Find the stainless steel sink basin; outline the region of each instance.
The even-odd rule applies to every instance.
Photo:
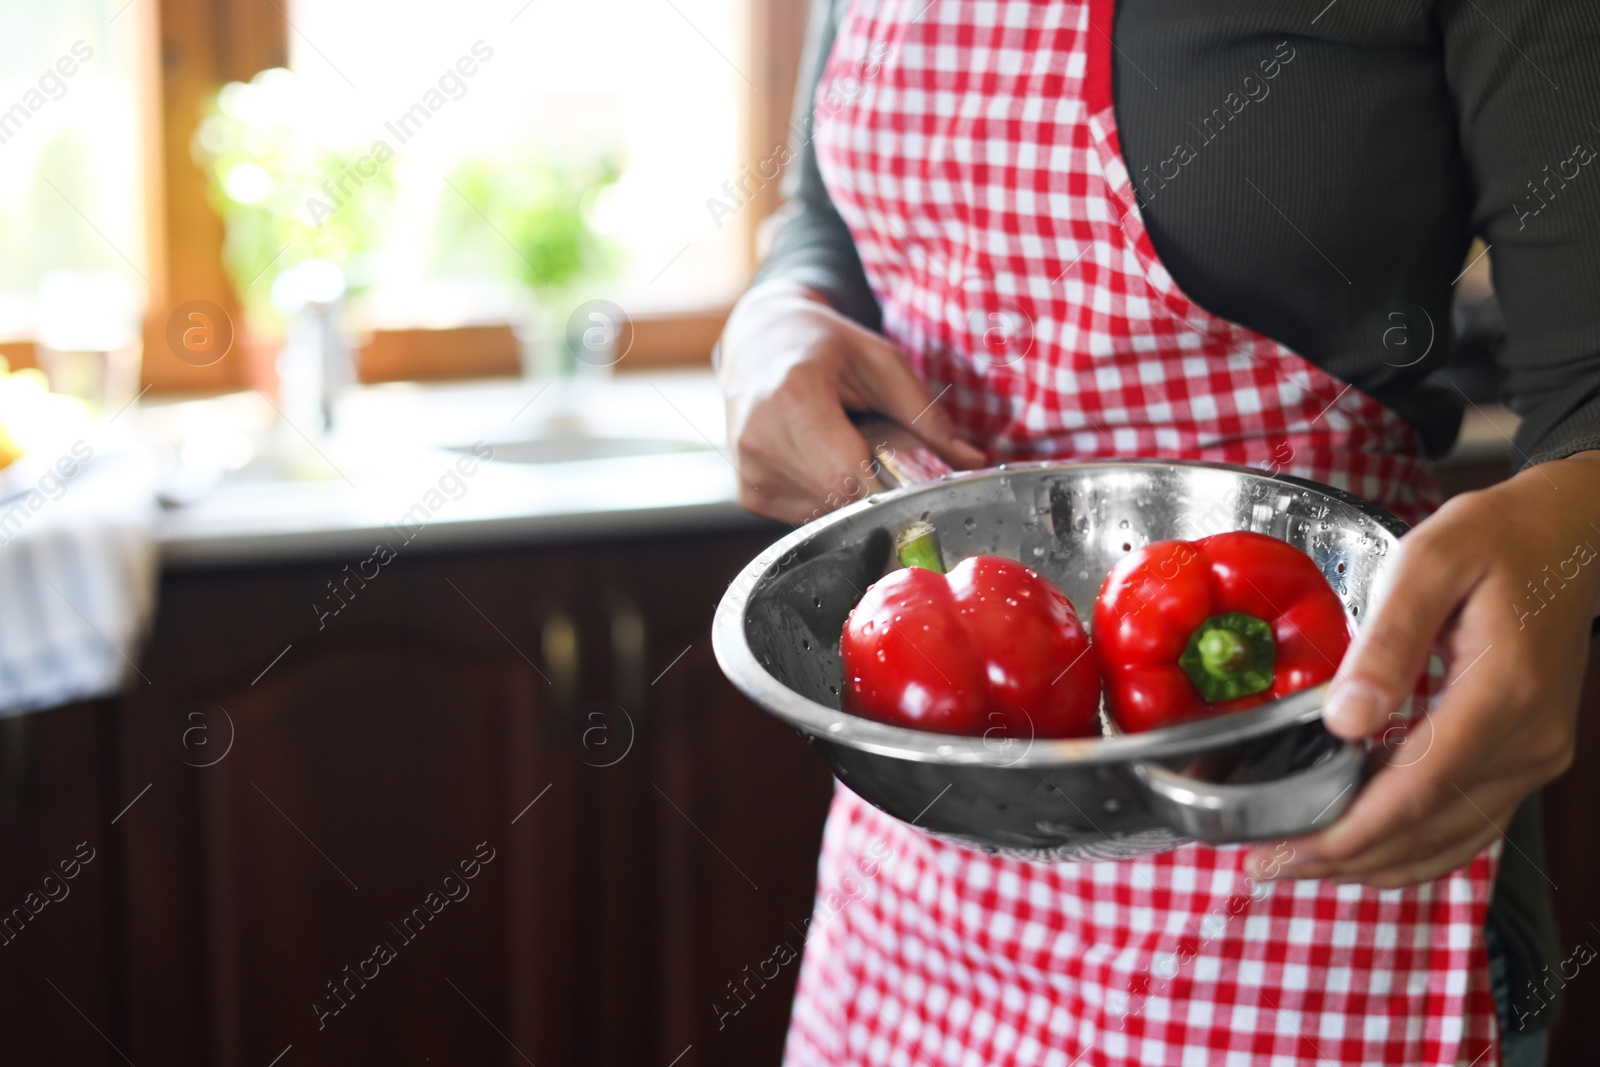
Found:
[[[551,464],[710,451],[710,446],[703,441],[664,437],[598,436],[556,436],[533,439],[492,443],[494,462],[521,464]],[[448,450],[463,453],[473,453],[471,446],[453,446]]]

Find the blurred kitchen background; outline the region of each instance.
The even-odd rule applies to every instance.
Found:
[[[298,1065],[405,1062],[673,1065],[777,1063],[811,903],[815,854],[832,783],[801,740],[749,706],[718,674],[708,639],[712,609],[737,569],[782,531],[738,511],[709,355],[729,307],[749,278],[772,212],[807,8],[806,0],[460,0],[7,0],[0,8],[0,545],[0,1060],[32,1064]],[[1498,318],[1478,249],[1459,284],[1463,358],[1445,372],[1473,399],[1462,441],[1438,469],[1452,491],[1504,477],[1515,421],[1496,404]],[[1600,894],[1589,814],[1600,809],[1600,776],[1576,772],[1547,793],[1549,863],[1568,943],[1600,938],[1577,905]],[[1585,971],[1569,986],[1574,1005],[1597,1000],[1600,979]],[[1569,1024],[1563,1048],[1594,1047]]]

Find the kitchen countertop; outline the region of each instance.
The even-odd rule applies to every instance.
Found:
[[[242,393],[206,400],[157,402],[140,408],[140,429],[162,454],[205,481],[224,469],[220,483],[163,513],[158,533],[163,566],[178,568],[242,566],[370,554],[378,543],[428,552],[770,525],[743,512],[734,501],[737,476],[725,452],[722,401],[709,372],[673,372],[547,383],[512,380],[432,385],[397,383],[354,389],[339,408],[335,432],[314,440],[283,422],[260,394]],[[1517,419],[1496,405],[1468,411],[1460,442],[1443,464],[1489,463],[1506,459]]]
[[[401,383],[359,388],[341,404],[334,433],[315,441],[275,421],[276,413],[255,393],[147,407],[140,416],[148,436],[168,442],[167,452],[206,462],[245,463],[194,502],[165,511],[158,532],[163,565],[182,568],[251,565],[371,553],[377,543],[428,551],[764,525],[735,504],[735,473],[723,450],[722,403],[710,373],[673,373],[587,381],[543,383],[516,380],[440,385]]]

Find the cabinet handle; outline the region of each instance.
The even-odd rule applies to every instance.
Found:
[[[28,808],[33,796],[34,774],[34,734],[35,714],[24,714],[0,719],[0,782],[4,783],[0,790],[0,809],[9,814],[17,814]]]
[[[613,607],[610,622],[614,699],[625,709],[635,716],[643,715],[648,689],[646,675],[648,659],[648,639],[646,623],[643,613],[635,603],[623,599]]]
[[[578,630],[571,616],[558,607],[547,615],[541,629],[541,655],[552,687],[555,707],[565,717],[570,718],[579,691],[580,673],[580,655]]]

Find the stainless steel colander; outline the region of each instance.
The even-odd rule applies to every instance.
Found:
[[[1319,565],[1359,626],[1405,524],[1356,496],[1311,481],[1229,466],[1187,462],[1038,463],[954,475],[884,493],[818,519],[778,541],[743,570],[720,602],[713,628],[714,649],[723,671],[752,701],[805,734],[844,784],[890,815],[982,849],[1042,860],[1121,858],[1170,848],[1191,839],[1219,843],[1291,837],[1329,823],[1346,808],[1365,778],[1365,751],[1330,736],[1320,723],[1324,686],[1237,714],[1138,734],[1071,740],[995,736],[963,737],[894,727],[840,711],[839,637],[847,615],[869,584],[886,571],[895,532],[921,517],[937,525],[948,562],[986,552],[1018,559],[1055,581],[1086,620],[1104,575],[1127,551],[1152,541],[1245,529],[1268,534],[1301,548]]]

